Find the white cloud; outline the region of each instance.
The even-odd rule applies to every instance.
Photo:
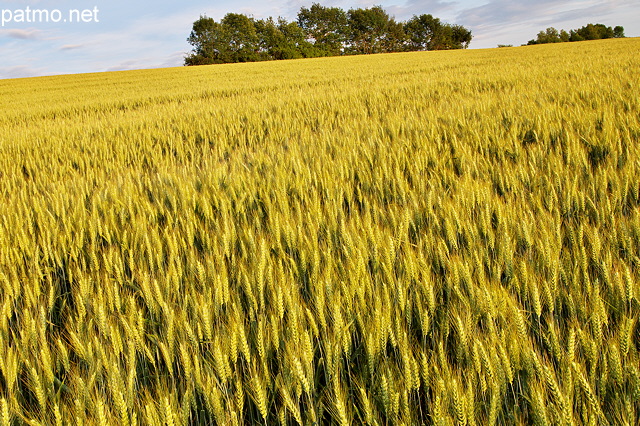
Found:
[[[6,30],[2,30],[2,33],[6,35],[9,38],[24,40],[37,40],[42,38],[42,31],[35,29],[10,29]]]
[[[385,8],[390,14],[395,16],[399,20],[408,20],[414,15],[431,14],[444,20],[444,21],[448,21],[451,16],[459,7],[459,2],[455,1],[425,0],[408,0],[404,5],[393,5]]]
[[[472,30],[474,37],[472,47],[495,47],[497,43],[521,44],[532,38],[540,31],[552,26],[558,29],[571,29],[578,28],[589,23],[601,23],[612,26],[619,25],[625,25],[622,10],[635,10],[636,17],[640,12],[640,5],[634,3],[627,0],[611,0],[607,1],[593,0],[573,0],[562,2],[551,0],[539,0],[534,3],[522,0],[517,1],[507,0],[492,0],[483,5],[463,10],[458,14],[456,21]]]
[[[61,46],[59,50],[63,51],[68,50],[73,50],[82,48],[85,46],[82,44],[67,44],[62,46]]]
[[[31,68],[27,66],[15,66],[13,67],[0,67],[0,79],[7,79],[29,77],[33,77],[42,75],[44,69],[39,69]]]
[[[118,71],[133,70],[141,67],[141,65],[140,61],[136,60],[128,60],[123,62],[122,62],[114,66],[108,68],[105,70],[109,72],[114,71]]]
[[[171,67],[175,67],[182,66],[184,62],[185,52],[177,51],[172,54],[168,55],[158,66],[160,68]]]

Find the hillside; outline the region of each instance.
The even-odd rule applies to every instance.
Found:
[[[3,423],[35,421],[44,424],[533,424],[637,424],[640,420],[640,102],[638,87],[640,38],[500,49],[405,53],[49,77],[0,81],[0,416]]]

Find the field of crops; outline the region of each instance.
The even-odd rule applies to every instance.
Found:
[[[97,74],[0,81],[0,419],[3,424],[363,424],[599,424],[638,424],[640,417],[640,55],[640,38],[501,49],[378,55]]]

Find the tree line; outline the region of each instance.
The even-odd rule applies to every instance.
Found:
[[[568,31],[564,30],[558,30],[552,27],[548,28],[544,31],[539,32],[536,39],[531,40],[526,44],[530,45],[552,43],[581,41],[614,38],[625,38],[624,29],[622,26],[610,27],[600,24],[588,24],[578,29]]]
[[[255,19],[243,14],[229,13],[219,22],[203,15],[195,21],[187,41],[193,46],[192,52],[185,58],[185,65],[197,65],[289,59],[344,55],[383,53],[409,51],[456,49],[467,48],[472,38],[471,31],[462,26],[445,23],[429,14],[415,15],[406,22],[395,21],[381,6],[344,10],[337,7],[327,7],[314,3],[310,8],[302,7],[297,15],[297,21],[289,22],[283,18]]]

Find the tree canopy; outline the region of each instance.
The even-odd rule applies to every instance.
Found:
[[[325,7],[315,3],[309,8],[303,7],[299,10],[297,23],[302,30],[309,41],[321,52],[320,56],[325,56],[337,55],[341,53],[345,42],[349,33],[348,19],[345,11],[337,7]]]
[[[203,15],[193,23],[192,30],[187,40],[193,47],[192,51],[185,59],[185,65],[199,65],[221,63],[306,58],[312,57],[428,50],[460,49],[468,47],[472,39],[471,31],[461,26],[444,23],[430,15],[415,15],[406,22],[398,22],[380,6],[344,10],[337,7],[328,7],[315,3],[310,7],[301,7],[296,21],[290,22],[283,18],[258,20],[242,14],[229,13],[219,22]]]
[[[578,29],[568,31],[562,30],[559,31],[552,27],[548,28],[544,31],[539,32],[536,39],[531,40],[526,44],[530,45],[551,43],[566,42],[615,38],[625,38],[623,26],[608,27],[603,24],[588,24]]]

